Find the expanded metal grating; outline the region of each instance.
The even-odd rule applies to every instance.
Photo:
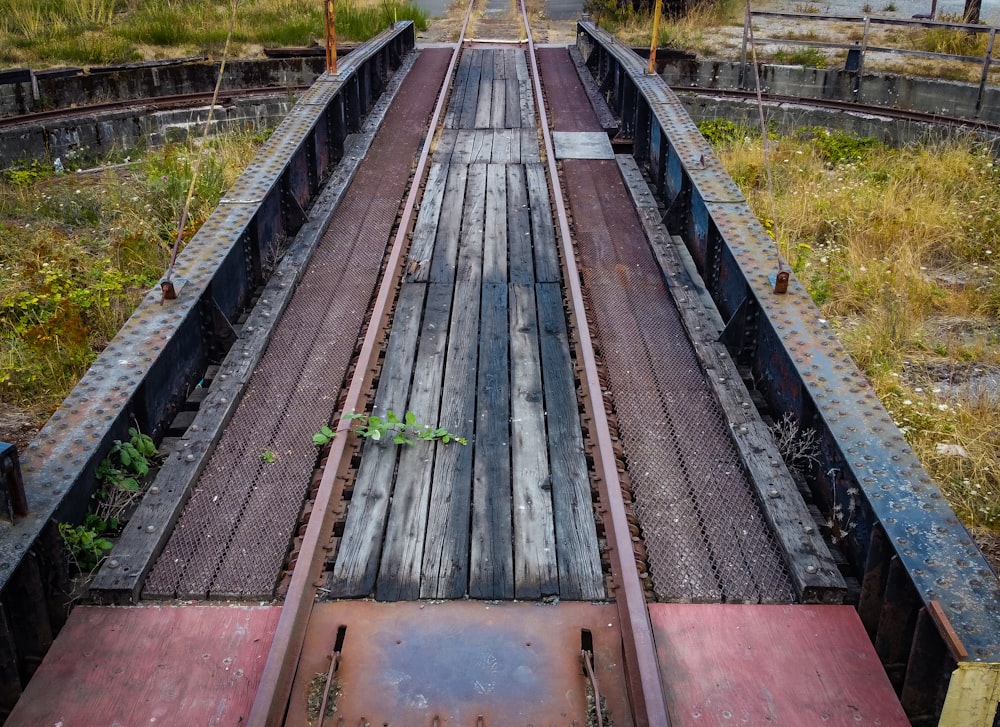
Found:
[[[596,330],[595,341],[603,361],[648,558],[656,596],[665,601],[706,602],[791,602],[795,599],[779,550],[765,523],[728,432],[722,412],[713,397],[635,216],[627,214],[632,205],[620,184],[613,184],[619,175],[614,161],[566,160],[564,166],[584,280]]]
[[[429,115],[444,66],[437,54],[429,53],[422,69],[420,59],[410,75],[421,82],[403,85],[398,104],[390,112],[378,137],[330,225],[250,382],[240,406],[223,435],[165,549],[147,579],[144,596],[270,598],[279,579],[317,457],[310,435],[331,418],[367,309],[422,132],[422,120]]]

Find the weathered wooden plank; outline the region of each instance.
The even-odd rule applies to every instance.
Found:
[[[505,128],[520,128],[523,126],[521,113],[521,100],[519,96],[519,91],[520,87],[514,70],[504,81],[506,87],[505,94]]]
[[[506,68],[507,59],[510,58],[513,60],[512,51],[508,50],[499,50],[494,53],[494,80],[507,79]]]
[[[503,164],[520,163],[520,132],[512,129],[499,129],[494,132],[492,155],[491,160],[495,163]]]
[[[438,137],[432,155],[432,161],[439,163],[448,163],[451,159],[459,133],[456,129],[443,128]]]
[[[473,281],[481,280],[484,254],[484,241],[488,164],[478,163],[468,167],[464,206],[462,212],[462,224],[456,271],[456,280]]]
[[[475,115],[474,128],[478,129],[489,128],[491,124],[491,120],[493,93],[493,58],[494,52],[491,48],[483,51],[483,56],[479,81],[478,102]]]
[[[451,156],[451,164],[471,164],[476,137],[476,132],[472,130],[462,129],[456,131],[456,137]]]
[[[386,601],[411,600],[419,598],[422,562],[434,461],[434,442],[417,441],[401,449],[386,529],[376,587],[376,598]],[[453,286],[432,283],[427,286],[426,302],[416,358],[406,357],[406,366],[412,360],[418,375],[414,376],[407,407],[396,411],[402,417],[406,410],[414,411],[420,423],[434,424],[438,419]]]
[[[507,226],[507,175],[505,166],[501,164],[490,164],[487,170],[484,253],[483,266],[483,278],[485,282],[496,283],[507,283],[507,274],[508,231]]]
[[[439,219],[437,236],[430,266],[429,282],[452,283],[454,278],[461,226],[461,212],[463,208],[468,166],[452,164],[450,167],[444,195],[443,212]]]
[[[494,134],[492,130],[486,129],[477,129],[473,134],[473,143],[469,163],[472,164],[481,162],[486,163],[491,162],[494,140]]]
[[[392,478],[399,449],[390,442],[376,442],[368,439],[364,444],[348,513],[335,564],[329,579],[331,597],[362,597],[370,595],[374,588],[390,501]],[[405,411],[409,392],[412,369],[411,362],[417,349],[421,317],[427,286],[423,283],[406,283],[401,287],[395,311],[384,363],[372,413],[384,414],[386,410]]]
[[[427,179],[417,220],[415,224],[406,269],[406,280],[411,282],[428,280],[434,247],[449,171],[449,164],[432,163]]]
[[[460,128],[462,115],[465,103],[465,96],[469,85],[468,81],[473,64],[472,52],[463,52],[458,65],[449,98],[444,121],[444,127],[448,129]]]
[[[478,99],[483,58],[483,51],[479,49],[473,49],[465,52],[469,54],[469,70],[465,82],[465,92],[463,96],[462,110],[458,120],[457,128],[466,129],[475,129],[476,110],[480,99]]]
[[[537,598],[558,594],[559,587],[552,499],[552,487],[546,443],[544,406],[534,285],[512,285],[510,289],[510,317],[512,490],[514,542],[515,598]]]
[[[507,83],[505,78],[498,78],[494,77],[492,84],[492,95],[491,112],[489,125],[495,129],[503,129],[506,125],[506,95]],[[499,58],[503,53],[496,53]]]
[[[533,127],[521,129],[521,163],[532,163],[541,161],[539,140],[537,128]]]
[[[584,454],[584,446],[560,284],[544,283],[536,286],[540,340],[540,350],[548,428],[548,440],[559,576],[559,594],[562,599],[592,600],[604,598],[605,594],[588,468]]]
[[[632,157],[618,156],[618,162],[666,283],[700,362],[706,373],[709,387],[725,413],[731,433],[764,515],[784,555],[790,578],[798,596],[805,602],[842,602],[847,587],[817,527],[805,529],[802,523],[811,524],[812,519],[792,477],[788,471],[769,431],[754,407],[746,405],[750,397],[735,365],[719,338],[723,323],[682,240],[669,237],[661,222],[659,209]]]
[[[511,501],[511,479],[508,287],[505,283],[484,282],[482,293],[476,408],[476,438],[475,443],[469,595],[474,598],[495,599],[510,599],[514,597],[513,540]]]
[[[534,282],[534,274],[530,219],[530,211],[528,207],[527,187],[524,165],[509,165],[507,169],[507,217],[509,264],[509,281],[515,284],[526,284]]]
[[[561,278],[561,271],[544,166],[539,163],[525,164],[526,179],[531,221],[531,233],[534,251],[535,276],[538,282],[559,282]]]
[[[518,83],[518,96],[520,103],[520,127],[535,127],[535,111],[530,76],[528,70],[526,57],[522,51],[515,56],[516,76]]]
[[[459,598],[467,594],[470,545],[469,517],[472,495],[472,478],[473,446],[453,443],[437,443],[434,461],[434,473],[425,543],[420,598]],[[449,332],[439,425],[453,433],[471,438],[474,426],[481,281],[478,276],[472,280],[459,279],[454,290],[453,312]]]

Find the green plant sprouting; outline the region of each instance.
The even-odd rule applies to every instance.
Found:
[[[457,436],[446,429],[425,424],[419,422],[415,413],[408,410],[402,419],[390,408],[383,417],[350,412],[342,414],[342,419],[357,422],[351,431],[362,437],[375,441],[390,440],[397,445],[412,445],[416,441],[439,441],[445,444],[455,442],[464,445],[468,443],[466,438]],[[313,442],[318,446],[326,446],[337,434],[329,426],[325,426],[313,435]]]
[[[87,523],[75,527],[68,523],[59,523],[58,528],[71,560],[81,573],[91,573],[98,567],[108,551],[112,550],[113,544],[105,538],[101,537],[103,533]]]
[[[58,525],[60,534],[72,561],[81,573],[93,573],[114,544],[104,536],[112,536],[118,532],[127,510],[142,493],[141,480],[149,475],[151,463],[159,454],[151,437],[139,431],[137,427],[130,427],[128,431],[129,437],[127,441],[115,440],[109,453],[96,469],[95,476],[100,484],[93,496],[95,504],[78,527],[65,522]]]
[[[94,514],[105,520],[121,520],[124,512],[139,496],[141,492],[140,481],[148,475],[151,462],[158,454],[151,437],[141,432],[135,426],[128,429],[129,437],[127,441],[115,440],[109,454],[98,466],[95,474],[101,485],[93,497],[97,502]]]

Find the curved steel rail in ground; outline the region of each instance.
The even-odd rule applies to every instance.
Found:
[[[898,109],[892,107],[863,104],[856,102],[762,93],[761,97],[765,103],[819,108],[859,115],[868,115],[894,120],[912,122],[954,129],[982,132],[993,135],[1000,135],[1000,124],[924,112]],[[689,95],[757,101],[756,91],[688,86],[672,86],[671,89],[680,96]]]
[[[77,118],[127,109],[143,108],[152,111],[180,109],[205,105],[210,102],[213,96],[213,92],[198,92],[194,93],[162,96],[153,98],[121,100],[70,108],[56,109],[9,117],[0,117],[0,129],[40,123],[52,120],[67,121]],[[252,87],[225,91],[218,97],[217,106],[224,106],[239,98],[250,98],[269,97],[291,93],[301,93],[308,89],[310,85],[295,85],[278,87]]]

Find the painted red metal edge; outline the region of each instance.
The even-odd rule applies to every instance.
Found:
[[[602,404],[603,400],[580,285],[556,161],[526,9],[522,1],[521,9],[528,39],[528,51],[536,97],[538,101],[539,124],[543,136],[565,263],[568,269],[566,278],[575,317],[580,324],[577,328],[581,347],[585,353],[583,357],[584,378],[588,393],[594,404],[593,424],[597,441],[597,461],[606,486],[605,494],[614,533],[611,562],[622,591],[616,598],[625,644],[626,661],[633,657],[640,689],[629,688],[637,725],[668,727],[669,723],[651,624],[642,587],[632,557],[633,550],[608,423]]]
[[[278,726],[282,724],[316,591],[317,583],[325,557],[321,543],[332,527],[331,503],[337,473],[343,460],[350,422],[342,419],[338,425],[338,436],[333,441],[312,511],[316,516],[310,518],[268,656],[247,722],[248,727]],[[377,337],[387,323],[393,295],[401,269],[408,231],[420,191],[420,182],[425,174],[433,138],[442,114],[475,0],[470,0],[460,34],[449,64],[414,174],[414,181],[408,194],[372,312],[371,318],[344,404],[344,411],[358,411],[363,398],[366,373],[375,361]]]

